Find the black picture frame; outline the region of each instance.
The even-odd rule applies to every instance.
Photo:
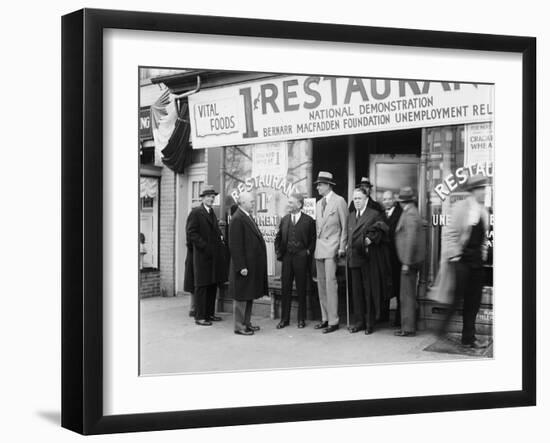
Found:
[[[525,406],[536,405],[536,95],[536,38],[525,37],[386,28],[157,13],[83,9],[62,17],[62,426],[82,434],[96,434],[311,420]],[[446,48],[517,53],[522,54],[522,157],[524,169],[522,176],[523,207],[522,310],[522,389],[515,391],[478,393],[266,406],[105,416],[103,412],[102,273],[103,260],[102,237],[103,230],[102,137],[103,31],[107,28],[293,39],[434,48]]]

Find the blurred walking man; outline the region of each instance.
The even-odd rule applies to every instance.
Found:
[[[487,244],[488,212],[484,205],[485,199],[485,188],[487,184],[487,178],[482,175],[468,177],[465,187],[470,194],[467,198],[458,202],[453,206],[450,216],[450,223],[447,228],[446,237],[447,244],[446,258],[454,271],[455,290],[452,309],[449,310],[440,330],[440,335],[446,330],[452,316],[463,300],[463,319],[462,344],[467,347],[482,348],[487,346],[477,340],[475,334],[475,323],[481,302],[484,274],[483,263],[487,257]]]

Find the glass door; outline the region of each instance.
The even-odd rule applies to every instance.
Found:
[[[370,178],[373,185],[372,196],[375,200],[381,203],[384,192],[391,191],[396,198],[399,193],[400,188],[407,186],[412,188],[414,193],[418,196],[419,162],[419,157],[414,154],[391,155],[389,154],[378,154],[370,156]]]

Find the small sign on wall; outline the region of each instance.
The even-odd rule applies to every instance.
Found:
[[[310,216],[314,219],[316,219],[316,199],[314,198],[305,198],[304,201],[303,212]]]

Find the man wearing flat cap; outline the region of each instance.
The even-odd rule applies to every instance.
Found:
[[[446,242],[445,259],[449,262],[450,270],[454,272],[454,293],[453,304],[446,317],[439,332],[442,334],[446,329],[453,314],[463,301],[463,316],[462,345],[469,347],[477,348],[486,346],[477,340],[475,334],[475,322],[480,307],[484,280],[484,272],[483,263],[487,257],[487,244],[488,212],[484,205],[487,179],[483,174],[468,177],[464,187],[470,194],[466,199],[456,202],[451,210],[450,221],[442,236]]]
[[[330,333],[335,331],[339,328],[338,305],[338,288],[336,275],[338,259],[346,255],[348,207],[344,199],[333,191],[334,181],[333,176],[330,172],[320,171],[315,182],[318,191],[322,198],[317,202],[316,211],[316,228],[317,238],[314,256],[316,264],[318,289],[322,318],[322,322],[316,325],[314,329],[323,329],[323,333]]]
[[[401,328],[394,335],[404,337],[416,335],[416,295],[418,274],[421,264],[424,260],[426,247],[424,225],[417,208],[414,203],[414,194],[412,188],[408,186],[400,190],[398,200],[401,204],[402,212],[395,230],[395,240],[398,257],[401,263],[400,284],[400,304]]]
[[[228,280],[224,250],[225,246],[222,234],[219,228],[218,221],[213,209],[214,200],[217,193],[212,185],[205,185],[200,195],[201,201],[200,205],[192,209],[188,217],[186,232],[188,242],[192,245],[193,261],[193,273],[195,296],[195,324],[202,326],[211,326],[213,321],[218,321],[222,319],[215,315],[215,299],[218,285]]]

